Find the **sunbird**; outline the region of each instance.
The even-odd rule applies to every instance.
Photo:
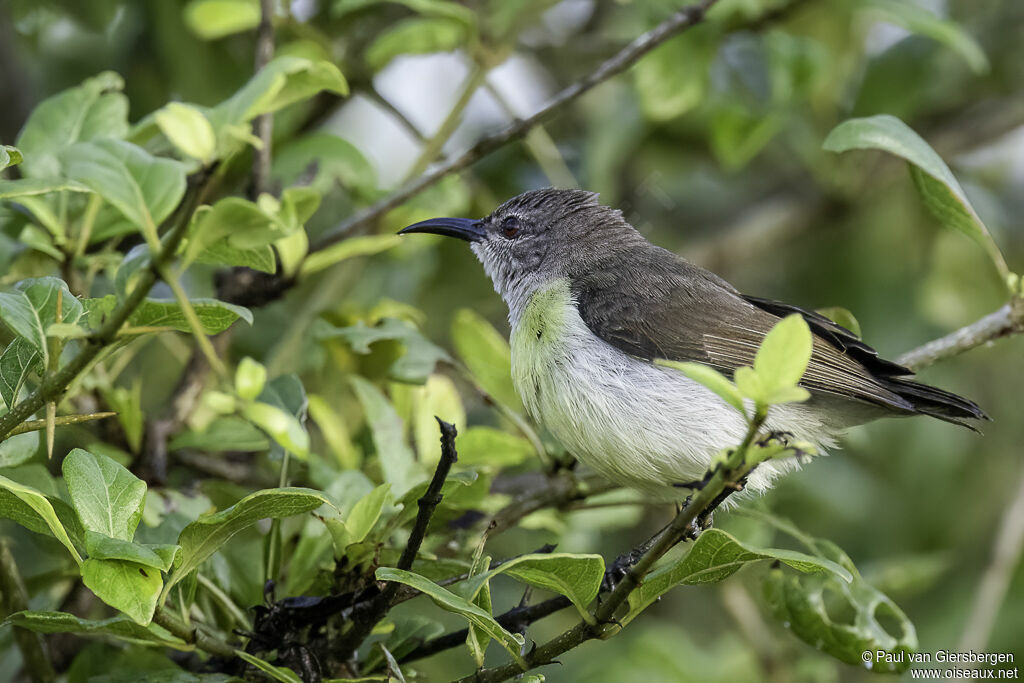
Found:
[[[843,430],[881,417],[925,415],[973,429],[971,422],[988,417],[973,401],[911,379],[912,371],[884,358],[847,329],[813,311],[777,301],[744,295],[722,278],[645,239],[616,209],[599,204],[597,193],[549,188],[526,192],[505,202],[484,219],[434,218],[405,227],[400,233],[431,233],[466,240],[509,309],[513,383],[528,412],[574,456],[614,482],[662,499],[680,498],[680,485],[701,480],[718,451],[739,444],[748,428],[745,418],[716,394],[677,370],[654,363],[658,359],[704,363],[729,376],[740,366],[751,365],[762,340],[781,318],[796,313],[805,319],[813,335],[812,356],[800,383],[812,396],[805,402],[771,406],[764,429],[823,449],[832,447]],[[764,492],[778,475],[797,466],[794,458],[766,461],[751,473],[745,487]]]

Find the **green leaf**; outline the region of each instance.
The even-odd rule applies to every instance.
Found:
[[[88,187],[78,182],[62,178],[24,178],[15,180],[0,180],[0,199],[10,199],[28,197],[63,191],[79,192],[83,193],[91,191]]]
[[[255,402],[245,406],[242,410],[243,416],[262,430],[283,448],[304,460],[309,457],[309,436],[298,419],[284,410],[276,406],[261,402]]]
[[[241,266],[272,274],[278,269],[273,248],[269,245],[247,249],[233,248],[226,243],[222,242],[207,247],[195,257],[194,261],[198,263],[225,266]]]
[[[264,451],[270,446],[264,433],[247,421],[239,417],[229,416],[215,419],[202,431],[187,430],[176,435],[167,446],[170,451],[192,449],[215,452],[233,451],[248,452]]]
[[[459,357],[482,388],[494,398],[515,411],[522,412],[523,407],[511,381],[511,352],[507,340],[485,319],[471,309],[459,309],[453,319],[451,333],[452,340]]]
[[[117,417],[132,453],[139,453],[141,449],[144,427],[144,416],[142,408],[142,383],[141,375],[135,377],[129,387],[117,386],[100,389],[100,393],[111,410],[117,413]]]
[[[350,379],[353,388],[362,405],[385,480],[391,484],[394,495],[399,498],[415,484],[425,478],[426,474],[420,464],[416,462],[414,455],[405,440],[403,423],[391,404],[378,388],[363,378],[354,375]]]
[[[92,531],[86,531],[84,539],[87,553],[91,559],[104,560],[125,560],[157,569],[165,572],[169,571],[180,549],[178,545],[162,544],[158,545],[142,544],[115,538]]]
[[[11,341],[0,356],[0,396],[9,409],[15,405],[21,392],[29,376],[33,371],[41,373],[43,366],[41,362],[42,356],[39,350],[26,338],[19,337]],[[0,309],[0,319],[4,316]],[[4,305],[0,301],[0,308]]]
[[[411,323],[393,318],[385,318],[373,327],[367,327],[363,321],[359,321],[353,326],[331,329],[318,333],[320,339],[339,338],[345,340],[355,353],[366,354],[371,352],[370,346],[378,341],[393,340],[401,342],[405,352],[391,364],[388,372],[389,376],[396,381],[423,385],[434,370],[438,361],[451,361],[448,353],[428,340]]]
[[[286,186],[294,185],[301,180],[325,194],[334,191],[337,182],[361,199],[375,199],[378,185],[375,168],[355,145],[341,137],[325,132],[315,132],[284,144],[274,150],[272,177]],[[369,235],[353,238],[357,243],[379,237],[396,237],[388,235]],[[340,244],[350,241],[346,240],[322,251],[331,251]]]
[[[240,362],[236,370],[235,379],[235,390],[243,400],[253,400],[262,392],[267,380],[267,370],[263,365],[249,357],[245,357]]]
[[[137,328],[163,328],[184,332],[192,331],[179,304],[174,299],[145,299],[129,317],[126,325]],[[227,329],[238,319],[242,319],[251,325],[253,321],[252,313],[246,308],[214,299],[189,299],[205,333],[209,335],[217,334]],[[85,300],[91,315],[99,311],[112,311],[117,301],[115,295],[108,295],[100,299]]]
[[[485,466],[503,468],[517,465],[529,460],[535,456],[535,452],[529,441],[522,437],[490,427],[475,426],[459,432],[456,442],[460,466],[475,467]]]
[[[916,4],[883,0],[864,0],[859,6],[885,21],[902,27],[913,33],[930,38],[944,45],[960,55],[977,75],[989,71],[989,62],[982,48],[973,37],[956,22],[938,17],[928,10]]]
[[[793,314],[783,319],[774,326],[764,338],[756,354],[753,367],[765,392],[765,402],[776,402],[772,394],[795,387],[803,375],[811,358],[813,340],[809,327],[803,317],[798,314]]]
[[[373,71],[379,71],[397,56],[407,54],[423,54],[454,51],[466,44],[468,33],[464,22],[444,17],[421,18],[417,17],[399,22],[379,35],[366,50],[366,62]]]
[[[190,645],[156,625],[143,626],[126,617],[121,616],[100,620],[84,619],[65,612],[39,611],[22,611],[9,616],[0,625],[13,625],[39,633],[72,633],[85,636],[110,636],[123,641],[169,647],[181,650],[191,650],[195,647]]]
[[[27,508],[11,505],[9,501],[0,496],[0,516],[6,517],[34,531],[40,532],[41,528],[35,518],[30,515],[28,508],[44,523],[49,530],[69,551],[77,564],[82,565],[82,559],[47,496],[33,488],[22,484],[0,475],[0,489],[8,491],[18,500],[25,504]]]
[[[312,253],[307,256],[299,270],[300,277],[307,277],[330,267],[342,261],[359,256],[371,255],[385,251],[395,246],[401,241],[397,235],[367,235],[349,238],[324,249]]]
[[[394,568],[381,567],[376,570],[375,577],[380,581],[392,581],[407,585],[425,594],[433,600],[435,604],[447,611],[461,615],[472,625],[479,628],[501,644],[517,662],[525,668],[525,663],[520,655],[520,648],[526,643],[522,635],[509,633],[489,614],[479,607],[460,597],[420,575]]]
[[[278,519],[310,512],[324,504],[331,504],[321,492],[300,488],[281,488],[258,491],[244,498],[234,505],[222,511],[201,517],[184,528],[178,539],[182,552],[180,563],[168,580],[164,590],[165,595],[169,593],[170,589],[221,548],[231,537],[262,519]]]
[[[710,66],[718,47],[715,32],[711,27],[698,27],[657,47],[634,67],[635,86],[641,108],[648,119],[655,121],[667,121],[678,117],[700,105],[707,94]]]
[[[20,150],[16,147],[5,145],[0,145],[0,171],[1,171],[11,166],[17,165],[23,162],[23,156]]]
[[[86,530],[98,532],[117,539],[131,541],[142,514],[147,485],[109,457],[95,455],[85,450],[76,448],[69,453],[62,463],[62,469],[72,502]]]
[[[847,582],[853,581],[853,575],[848,569],[830,560],[794,551],[768,548],[756,548],[741,542],[726,532],[714,528],[703,531],[688,553],[678,560],[653,571],[644,580],[629,596],[629,612],[623,619],[623,625],[628,624],[642,611],[670,589],[679,585],[695,585],[720,582],[748,564],[762,560],[777,560],[801,572],[826,572]]]
[[[78,143],[65,151],[62,156],[68,176],[93,190],[111,204],[144,235],[152,248],[157,235],[157,227],[177,207],[185,191],[185,165],[175,160],[155,157],[136,145],[118,140],[104,139]]]
[[[81,568],[83,582],[93,593],[107,604],[119,610],[140,624],[145,625],[149,624],[155,611],[163,582],[160,571],[138,563],[120,560],[103,560],[90,558],[85,560]]]
[[[326,520],[329,529],[334,543],[336,557],[342,557],[347,547],[352,544],[363,542],[367,537],[379,519],[390,492],[391,485],[387,483],[375,487],[369,494],[358,500],[344,520]]]
[[[215,40],[226,36],[256,28],[261,18],[260,6],[257,0],[191,0],[186,6],[184,12],[185,23],[192,32],[203,40]]]
[[[743,401],[743,397],[736,385],[715,369],[703,364],[697,363],[672,361],[663,359],[655,359],[656,364],[671,368],[681,372],[691,379],[701,384],[713,392],[745,416],[746,411]]]
[[[265,661],[255,656],[241,650],[236,650],[236,655],[240,658],[267,674],[272,679],[284,683],[303,683],[302,679],[293,671],[289,668],[276,666]]]
[[[325,90],[341,95],[348,95],[348,84],[336,66],[326,61],[315,61],[299,57],[283,56],[274,59],[261,70],[244,86],[230,98],[213,109],[211,113],[211,118],[233,124],[247,122],[262,114],[276,111],[290,104],[307,99],[319,92]]]
[[[996,267],[1002,279],[1006,282],[1010,273],[1003,257],[984,224],[974,210],[965,193],[941,157],[914,131],[899,119],[888,115],[878,115],[873,117],[850,119],[840,124],[830,132],[823,145],[824,149],[838,153],[854,149],[879,149],[903,158],[909,163],[911,176],[925,206],[942,225],[967,235],[983,247]]]
[[[21,168],[23,175],[33,178],[63,175],[58,153],[76,143],[101,138],[123,138],[127,133],[128,100],[121,92],[125,83],[117,73],[107,71],[85,81],[81,85],[64,91],[46,99],[33,110],[18,137],[17,144],[27,157]]]
[[[9,436],[0,442],[0,468],[15,467],[23,464],[34,458],[39,453],[40,437],[38,430]]]
[[[40,355],[43,366],[48,366],[50,362],[50,349],[46,341],[46,329],[53,323],[57,322],[57,300],[61,300],[61,321],[65,323],[76,323],[85,311],[81,302],[71,294],[66,283],[54,276],[19,281],[14,292],[0,292],[0,319],[20,337],[26,340]]]
[[[865,582],[855,571],[849,558],[833,543],[818,540],[815,545],[819,552],[836,563],[853,570],[852,580],[842,581],[830,574],[790,576],[775,571],[767,577],[764,584],[765,597],[773,614],[796,635],[806,642],[842,661],[878,672],[903,672],[911,665],[911,659],[907,654],[917,651],[918,643],[915,629],[901,609],[889,598]],[[889,633],[882,620],[899,628],[899,634]],[[872,660],[866,664],[862,658],[864,652],[873,653]]]
[[[524,555],[510,560],[492,569],[457,584],[458,592],[471,600],[483,586],[498,574],[506,574],[524,583],[560,594],[570,599],[586,620],[593,618],[586,609],[597,595],[604,577],[605,569],[604,559],[599,555],[589,554],[550,553]]]
[[[206,116],[197,108],[177,102],[171,102],[155,113],[154,119],[161,131],[178,150],[187,155],[206,163],[214,158],[216,151],[216,140],[213,128]]]
[[[846,329],[858,338],[862,338],[861,328],[859,323],[851,311],[842,307],[834,306],[816,309],[817,313],[831,320],[838,325]]]

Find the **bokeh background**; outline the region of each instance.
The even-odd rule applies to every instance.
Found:
[[[820,149],[827,132],[847,117],[886,113],[901,117],[944,156],[1015,270],[1024,265],[1024,5],[1017,0],[825,0],[785,3],[723,0],[717,19],[657,49],[629,71],[600,85],[524,140],[499,150],[387,215],[372,231],[384,233],[432,215],[480,216],[520,191],[555,184],[597,190],[651,240],[723,275],[742,291],[810,307],[844,306],[858,318],[866,341],[890,358],[981,317],[1005,303],[1005,290],[983,251],[961,235],[943,229],[925,212],[902,163],[878,153],[831,154]],[[537,110],[546,99],[678,8],[667,0],[466,2],[482,25],[480,44],[468,45],[438,24],[387,42],[381,38],[423,17],[412,3],[295,0],[282,8],[276,27],[277,52],[329,57],[353,85],[349,99],[326,96],[276,116],[275,178],[291,180],[318,156],[318,133],[332,133],[347,141],[336,173],[316,175],[326,195],[308,230],[314,239],[405,180],[461,96],[470,99],[441,155],[462,151],[482,135]],[[837,450],[786,479],[758,504],[843,547],[872,582],[896,600],[918,628],[922,651],[968,647],[1024,657],[1024,570],[1005,566],[1005,595],[986,632],[966,626],[983,577],[992,570],[999,526],[1024,472],[1024,422],[1021,418],[1023,338],[1000,341],[927,369],[921,378],[976,400],[994,418],[981,435],[927,419],[892,420],[854,430]],[[0,4],[0,141],[12,143],[32,106],[104,69],[123,74],[134,122],[173,99],[208,105],[221,101],[251,76],[255,38],[248,1],[3,0]],[[373,361],[315,341],[309,330],[320,318],[339,323],[383,312],[416,319],[429,339],[446,348],[455,311],[471,308],[507,332],[504,306],[463,243],[417,237],[377,256],[347,262],[256,310],[254,327],[236,330],[228,354],[263,358],[273,372],[299,372],[309,390],[336,398],[343,413],[353,399],[342,389],[346,372],[374,373]],[[615,639],[585,644],[543,671],[549,681],[855,681],[875,676],[832,660],[792,637],[761,609],[757,585],[741,574],[719,586],[677,589]],[[672,513],[668,506],[618,506],[539,516],[487,545],[497,557],[557,541],[563,550],[616,555],[656,530]],[[143,408],[158,414],[186,358],[179,342],[157,340],[135,358],[122,381],[143,376]],[[466,652],[454,650],[419,666],[430,681],[468,673]],[[569,627],[575,618],[568,610],[533,627],[538,642]],[[492,424],[496,418],[467,391],[468,423]],[[17,257],[13,240],[0,234],[0,268]],[[721,512],[716,524],[742,533],[744,518]],[[192,292],[213,292],[212,272],[189,281]],[[519,593],[496,593],[496,605],[514,605]],[[431,610],[417,601],[402,609]]]

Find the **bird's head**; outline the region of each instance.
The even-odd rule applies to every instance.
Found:
[[[433,233],[466,240],[493,282],[496,290],[513,310],[537,287],[556,278],[567,277],[600,268],[624,248],[645,241],[623,218],[620,211],[599,204],[595,192],[547,188],[527,192],[508,200],[486,217],[479,219],[453,218],[434,218],[406,227],[400,233]]]

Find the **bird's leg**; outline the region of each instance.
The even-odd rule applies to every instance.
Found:
[[[628,572],[655,544],[670,528],[671,521],[651,537],[638,546],[619,556],[606,570],[602,584],[602,591],[611,591],[626,576]],[[705,527],[701,527],[697,520],[693,520],[682,540],[695,540],[699,534]],[[677,516],[689,503],[689,498],[684,504],[676,503],[676,511]]]

